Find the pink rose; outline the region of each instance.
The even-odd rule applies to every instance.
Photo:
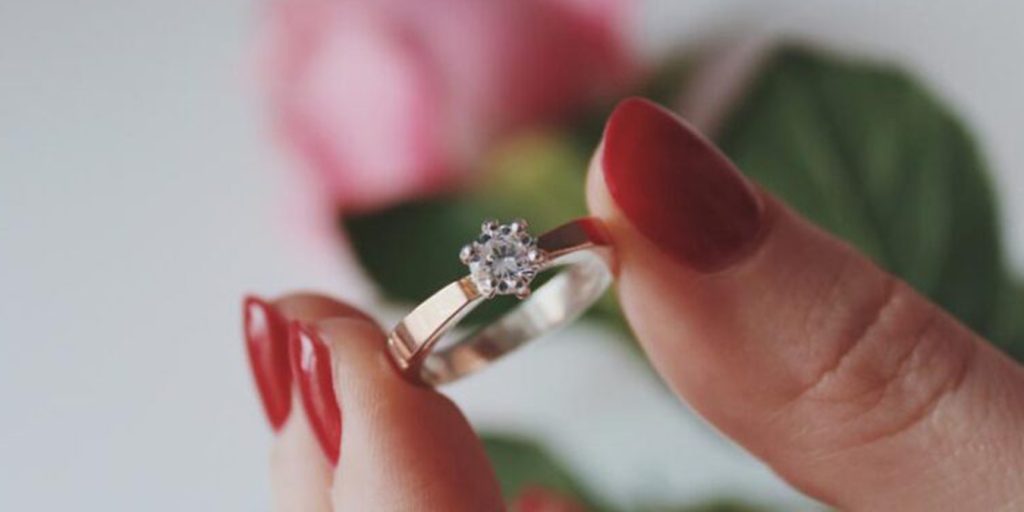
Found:
[[[524,126],[548,121],[596,97],[613,94],[630,81],[635,65],[624,43],[623,28],[630,0],[276,0],[272,7],[271,70],[271,98],[284,138],[315,172],[328,199],[347,210],[362,210],[441,189],[461,177],[495,138]]]

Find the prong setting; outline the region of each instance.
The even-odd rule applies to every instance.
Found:
[[[524,233],[528,227],[528,223],[524,219],[519,218],[512,220],[509,225],[510,231],[515,234]]]
[[[527,258],[532,262],[540,266],[544,261],[544,255],[542,251],[538,249],[531,249],[527,254]]]
[[[462,247],[459,254],[459,258],[462,263],[467,265],[473,261],[473,259],[477,257],[474,248],[472,244],[467,244]]]
[[[459,260],[469,267],[471,280],[481,294],[488,298],[498,295],[514,295],[522,299],[530,295],[530,283],[545,261],[544,252],[537,247],[537,240],[526,231],[528,225],[525,220],[517,219],[505,225],[490,219],[481,223],[481,234],[476,240],[462,247],[459,253]]]

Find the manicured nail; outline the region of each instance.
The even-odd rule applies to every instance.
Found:
[[[675,115],[648,100],[632,98],[620,103],[609,119],[604,136],[602,162],[606,185],[614,201],[636,228],[664,251],[682,263],[700,272],[712,272],[726,267],[747,253],[755,244],[762,226],[763,206],[753,187],[718,149]]]
[[[293,322],[290,331],[290,357],[294,374],[298,382],[299,393],[311,427],[325,454],[332,463],[336,464],[339,456],[342,423],[341,414],[334,391],[330,353],[328,348],[314,330],[297,322]]]
[[[288,324],[274,306],[257,297],[249,296],[243,302],[243,326],[248,356],[255,380],[268,420],[275,431],[281,427],[289,414],[291,402],[291,374],[288,355]]]

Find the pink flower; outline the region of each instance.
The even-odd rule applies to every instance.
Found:
[[[522,127],[551,120],[588,101],[617,92],[631,79],[635,66],[623,40],[624,19],[631,0],[276,0],[272,9],[272,33],[270,52],[271,100],[285,139],[314,171],[327,198],[347,210],[371,208],[440,189],[461,177],[496,138]]]

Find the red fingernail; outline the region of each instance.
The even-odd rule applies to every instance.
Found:
[[[243,326],[248,356],[258,390],[269,421],[274,430],[278,430],[289,415],[291,396],[291,374],[288,356],[288,325],[284,318],[273,306],[259,298],[251,296],[244,299],[243,308]]]
[[[761,230],[763,211],[761,202],[753,187],[718,149],[675,115],[648,100],[632,98],[620,103],[609,119],[604,136],[602,161],[606,185],[616,203],[637,229],[675,259],[701,272],[711,272],[725,267],[744,255],[755,243]]]
[[[297,322],[293,322],[290,331],[290,355],[293,371],[298,382],[299,393],[311,427],[325,454],[332,463],[336,464],[339,456],[342,423],[341,414],[334,391],[331,364],[330,352],[315,331]]]

